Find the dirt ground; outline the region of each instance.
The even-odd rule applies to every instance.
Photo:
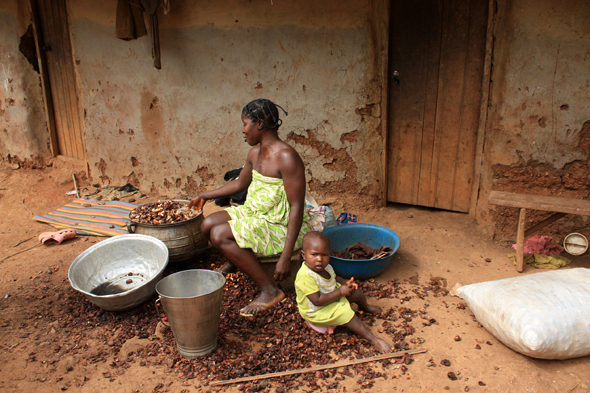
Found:
[[[374,223],[391,228],[400,236],[401,246],[388,269],[373,281],[362,283],[371,303],[380,305],[389,314],[373,318],[363,314],[361,319],[385,340],[396,344],[397,349],[422,347],[428,352],[388,362],[374,362],[327,372],[212,388],[209,382],[245,374],[279,370],[372,355],[374,350],[341,328],[330,339],[304,329],[293,306],[292,293],[288,302],[254,321],[245,321],[234,312],[255,295],[242,276],[236,274],[227,281],[218,350],[204,359],[194,361],[182,360],[175,351],[172,333],[161,325],[153,304],[155,297],[135,310],[119,313],[104,312],[93,305],[71,287],[67,277],[68,268],[77,255],[103,238],[79,236],[60,245],[38,246],[37,236],[53,227],[31,220],[32,214],[45,214],[66,204],[73,198],[65,193],[73,189],[72,172],[83,173],[63,163],[40,169],[12,168],[8,162],[0,162],[0,310],[0,392],[60,391],[95,392],[106,390],[121,392],[263,391],[416,392],[428,391],[527,392],[590,392],[590,357],[559,361],[536,360],[517,353],[506,347],[480,326],[462,300],[444,293],[458,283],[467,284],[518,275],[506,255],[510,252],[508,242],[494,241],[480,233],[476,222],[468,215],[429,209],[396,205],[378,209],[353,211],[360,222]],[[214,252],[206,252],[192,265],[204,267],[220,265],[224,260]],[[575,257],[570,267],[590,267],[590,256]],[[173,196],[152,195],[143,190],[148,196],[145,202]],[[93,183],[78,176],[81,188]],[[290,360],[284,354],[293,348],[297,354]],[[524,275],[539,271],[527,265]],[[452,381],[447,375],[453,371],[459,379]],[[341,206],[332,206],[336,213],[343,211]],[[449,360],[450,366],[441,365],[441,360]],[[180,269],[172,266],[165,274]]]

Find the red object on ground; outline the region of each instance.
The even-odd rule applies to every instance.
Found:
[[[556,244],[551,244],[552,237],[548,236],[533,236],[524,242],[524,254],[530,255],[531,254],[558,255],[564,250],[560,245]],[[512,248],[516,251],[516,244],[512,244]]]

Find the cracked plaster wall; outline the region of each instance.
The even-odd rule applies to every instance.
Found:
[[[558,1],[513,0],[498,2],[496,20],[491,95],[484,148],[478,219],[491,225],[492,230],[508,238],[514,235],[516,227],[516,210],[490,206],[486,203],[490,190],[497,190],[590,199],[590,173],[588,166],[590,151],[583,143],[586,128],[590,128],[590,72],[590,3],[572,0]],[[586,218],[569,216],[545,231],[562,234],[571,230],[588,230]],[[531,225],[547,217],[547,213],[530,211],[526,225]]]
[[[13,0],[1,2],[0,7],[0,153],[3,159],[15,160],[21,162],[27,160],[34,165],[52,156],[49,146],[49,136],[43,104],[40,77],[19,49],[21,37],[25,34],[30,23],[29,11],[25,2]]]
[[[68,3],[75,59],[84,114],[85,139],[91,175],[105,183],[118,184],[129,181],[145,189],[152,188],[168,194],[194,194],[198,190],[220,184],[225,171],[242,166],[249,148],[241,136],[241,108],[250,100],[261,97],[271,99],[289,112],[279,134],[298,150],[306,164],[307,180],[316,199],[333,200],[344,193],[353,199],[358,193],[370,195],[370,202],[377,203],[380,193],[382,143],[379,116],[380,89],[371,24],[371,1],[325,1],[321,2],[251,1],[200,2],[174,1],[169,15],[159,14],[162,67],[160,71],[152,67],[150,39],[146,36],[132,42],[115,39],[115,0],[98,3],[84,0]]]

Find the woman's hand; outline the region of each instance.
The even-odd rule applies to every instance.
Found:
[[[274,275],[274,279],[279,282],[282,281],[290,276],[291,260],[291,254],[287,252],[283,252],[276,265]]]
[[[205,204],[206,200],[200,197],[201,196],[197,196],[191,200],[188,205],[189,210],[190,209],[195,207],[197,211],[202,212],[204,204]]]

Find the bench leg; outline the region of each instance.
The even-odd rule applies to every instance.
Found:
[[[525,227],[525,223],[526,209],[522,208],[521,207],[519,216],[517,232],[517,243],[516,241],[517,248],[516,252],[517,256],[517,264],[516,269],[518,272],[522,272],[524,268],[524,247]]]

